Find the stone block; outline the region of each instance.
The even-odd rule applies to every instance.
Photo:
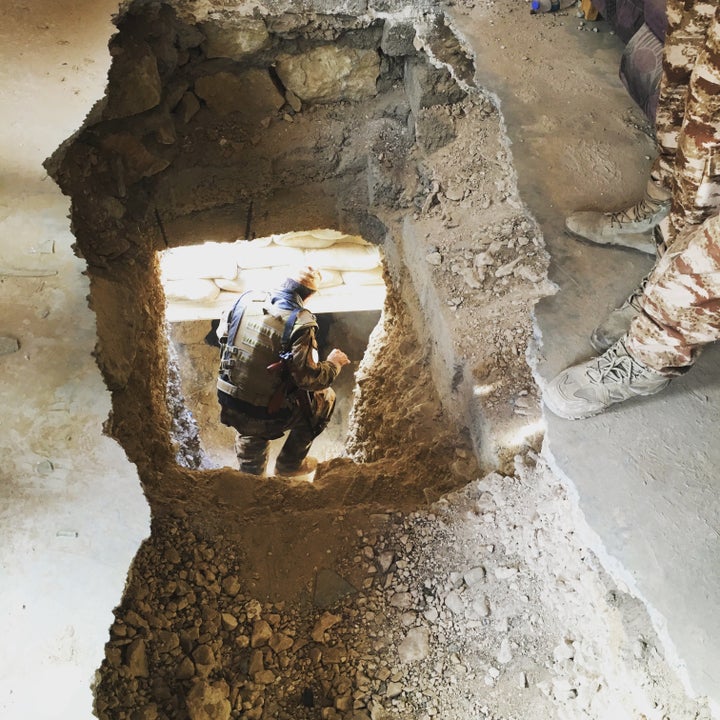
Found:
[[[380,69],[380,59],[378,53],[372,50],[365,50],[327,45],[318,47],[299,55],[285,55],[278,58],[277,65],[277,73],[283,84],[304,102],[334,102],[343,100],[356,101],[376,95],[376,84]]]
[[[437,68],[431,65],[428,61],[421,58],[410,58],[406,61],[405,70],[405,90],[413,112],[417,114],[420,109],[430,107],[434,105],[444,105],[456,103],[466,97],[466,92],[459,86],[446,68]]]
[[[243,123],[257,125],[265,118],[274,114],[285,104],[285,98],[276,87],[267,71],[258,69],[250,69],[240,73],[221,72],[198,78],[195,83],[195,93],[204,100],[211,110],[221,115],[237,114]]]
[[[269,44],[270,38],[267,28],[263,20],[259,18],[248,17],[225,21],[203,22],[200,26],[206,38],[202,46],[206,56],[211,59],[221,57],[239,60],[260,50]]]
[[[153,108],[160,103],[162,94],[161,80],[155,55],[147,44],[141,43],[117,50],[118,54],[114,58],[108,76],[108,100],[104,114],[105,118],[117,118],[131,116]]]
[[[413,43],[416,33],[414,25],[409,22],[398,22],[386,21],[384,25],[380,46],[381,50],[387,55],[394,56],[415,55],[416,51]]]

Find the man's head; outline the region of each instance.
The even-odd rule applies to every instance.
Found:
[[[307,266],[298,269],[290,276],[286,280],[283,285],[283,289],[298,293],[304,299],[318,290],[321,280],[321,274],[317,269]]]

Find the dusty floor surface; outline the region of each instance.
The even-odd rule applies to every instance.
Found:
[[[688,699],[662,657],[644,609],[605,574],[583,542],[583,522],[537,454],[538,398],[523,356],[533,333],[529,310],[535,299],[553,290],[544,279],[548,259],[538,228],[517,197],[515,173],[497,110],[484,98],[456,107],[472,130],[434,155],[436,185],[429,188],[415,218],[421,231],[426,218],[439,220],[446,232],[430,238],[425,257],[435,287],[456,324],[465,328],[460,352],[486,382],[483,407],[490,424],[505,441],[502,473],[483,474],[474,463],[469,442],[431,390],[428,350],[394,292],[357,376],[356,401],[345,456],[321,465],[312,486],[271,480],[249,482],[219,468],[199,478],[195,496],[154,489],[154,533],[138,555],[113,626],[97,688],[97,711],[101,718],[209,717],[286,718],[576,718],[708,718],[707,708]],[[499,38],[517,31],[514,13],[528,11],[524,2],[461,5],[474,32],[491,29]],[[536,66],[548,66],[563,36],[552,33],[570,14],[522,24]],[[575,97],[572,77],[564,76],[561,93]],[[203,515],[201,498],[216,506],[216,516]],[[624,121],[643,123],[638,112]],[[486,211],[486,223],[472,227]],[[530,76],[526,95],[534,94]]]

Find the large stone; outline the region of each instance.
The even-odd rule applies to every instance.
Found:
[[[456,103],[466,97],[466,92],[459,86],[446,68],[436,68],[424,59],[411,58],[406,61],[405,72],[405,90],[413,112],[417,114],[421,109],[437,105],[446,105]]]
[[[387,20],[384,25],[380,47],[385,54],[391,56],[397,56],[412,55],[416,54],[414,44],[414,40],[416,33],[414,25],[409,22],[394,22]]]
[[[200,24],[206,39],[203,46],[207,58],[215,58],[222,57],[239,60],[262,49],[269,43],[269,34],[263,20],[259,18],[248,17],[238,19],[232,22],[205,22]]]
[[[126,651],[126,664],[128,668],[128,674],[132,677],[148,677],[149,675],[145,642],[141,639],[137,639],[129,644]]]
[[[254,622],[251,640],[251,647],[256,648],[267,644],[273,635],[273,631],[271,627],[266,621],[261,619]]]
[[[273,82],[268,72],[257,69],[250,69],[240,73],[221,72],[199,78],[195,84],[195,93],[204,100],[210,109],[223,116],[233,114],[237,114],[242,122],[255,125],[276,112],[284,105],[285,99]]]
[[[20,346],[18,339],[10,336],[2,336],[0,339],[0,355],[11,354],[19,350]]]
[[[373,50],[365,50],[328,45],[314,48],[306,53],[298,55],[284,55],[279,57],[277,63],[277,73],[284,85],[304,102],[333,102],[342,100],[357,101],[376,95],[376,84],[380,69],[380,56]]]
[[[229,686],[223,681],[212,683],[200,681],[195,683],[186,696],[186,706],[190,720],[229,720],[231,711],[231,704],[229,700]]]
[[[131,116],[148,110],[158,105],[161,101],[162,91],[161,81],[156,57],[149,46],[143,43],[116,50],[118,54],[114,57],[108,76],[108,102],[104,113],[106,118],[115,118]]]
[[[412,628],[409,632],[398,648],[398,653],[401,663],[409,663],[419,661],[425,659],[429,653],[429,631],[425,628]]]

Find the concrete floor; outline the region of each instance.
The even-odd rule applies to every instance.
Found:
[[[598,25],[599,33],[579,32],[574,13],[562,17],[510,15],[510,21],[531,28],[527,33],[503,32],[502,22],[479,19],[470,26],[462,15],[457,18],[477,54],[478,82],[498,94],[511,140],[521,195],[540,223],[552,257],[551,278],[559,288],[557,295],[540,301],[536,309],[538,345],[531,360],[540,385],[568,365],[594,355],[587,339],[593,328],[626,297],[652,265],[651,257],[630,251],[594,247],[571,238],[564,232],[564,217],[575,209],[617,209],[639,198],[655,148],[631,117],[637,112],[617,76],[622,45],[603,22]],[[696,368],[659,396],[621,406],[598,418],[566,422],[546,412],[547,429],[544,452],[555,472],[566,481],[588,523],[591,544],[615,577],[647,604],[669,659],[692,694],[709,697],[716,713],[720,711],[720,483],[720,449],[715,434],[720,412],[720,348],[711,348]],[[487,37],[496,35],[509,56],[533,60],[532,21],[536,21],[535,39],[550,40],[563,49],[542,68],[527,63],[501,63]],[[562,92],[572,85],[581,89],[576,93]]]
[[[114,28],[109,21],[118,4],[105,0],[80,0],[73,3],[39,2],[30,4],[3,1],[0,29],[0,156],[0,336],[18,339],[18,352],[0,356],[0,565],[0,631],[4,648],[0,656],[0,716],[6,720],[83,720],[91,717],[91,687],[113,617],[111,610],[121,597],[128,568],[140,542],[149,532],[148,510],[135,470],[117,444],[101,434],[110,408],[110,398],[91,354],[96,339],[94,314],[87,307],[88,286],[83,263],[71,253],[73,239],[67,218],[69,202],[43,171],[42,161],[79,126],[91,105],[103,95],[109,59],[106,44]]]

